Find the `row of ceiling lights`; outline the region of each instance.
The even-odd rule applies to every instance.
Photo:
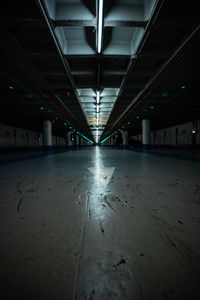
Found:
[[[103,0],[99,0],[98,11],[98,29],[97,48],[97,52],[100,53],[101,53],[102,43],[103,24]],[[96,120],[97,130],[98,132],[99,120],[100,102],[100,91],[96,91]],[[98,141],[98,137],[96,137],[96,142]]]

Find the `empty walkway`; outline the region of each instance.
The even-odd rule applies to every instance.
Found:
[[[200,278],[200,237],[199,233],[200,211],[200,164],[196,162],[124,150],[112,150],[105,148],[96,147],[83,150],[72,151],[14,162],[1,166],[0,183],[0,233],[1,237],[0,246],[1,291],[5,293],[3,299],[32,299],[36,300],[73,299],[156,299],[199,299],[194,297]]]

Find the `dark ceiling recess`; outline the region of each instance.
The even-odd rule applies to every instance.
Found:
[[[100,141],[123,126],[130,129],[133,134],[141,131],[141,118],[150,118],[153,130],[191,120],[200,118],[199,84],[200,54],[200,35],[198,1],[130,0],[103,0],[103,23],[101,51],[97,51],[98,42],[99,0],[90,1],[84,0],[25,0],[17,0],[12,2],[12,10],[9,3],[0,3],[1,40],[0,53],[0,87],[1,97],[0,106],[1,122],[41,131],[43,120],[49,119],[54,121],[54,132],[63,133],[65,122],[89,138],[98,142],[95,129],[99,127]]]

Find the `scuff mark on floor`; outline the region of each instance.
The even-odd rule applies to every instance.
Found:
[[[17,191],[22,194],[22,190],[20,188],[20,184],[21,186],[22,182],[19,182],[17,185]]]
[[[26,193],[35,192],[37,191],[33,188],[32,188],[28,190],[27,189]]]
[[[114,210],[110,203],[108,201],[106,196],[104,196],[103,200],[104,198],[104,200],[111,209]]]
[[[99,223],[100,229],[104,236],[104,227],[103,229],[102,221],[99,220]]]
[[[17,212],[21,211],[20,210],[20,207],[22,203],[23,199],[23,197],[21,197],[18,203],[17,208]]]

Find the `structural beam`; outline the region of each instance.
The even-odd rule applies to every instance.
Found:
[[[54,26],[55,27],[96,27],[96,19],[92,20],[53,20],[52,23]],[[108,20],[104,20],[104,27],[134,27],[145,28],[145,27],[147,23],[146,21],[130,21],[122,20],[124,21]]]

